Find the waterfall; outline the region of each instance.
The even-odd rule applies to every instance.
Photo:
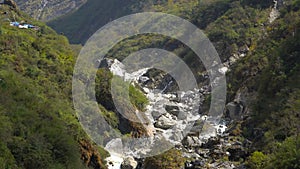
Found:
[[[275,21],[280,15],[279,8],[281,4],[282,6],[283,2],[282,0],[273,0],[274,4],[274,6],[271,11],[269,17],[269,23],[271,23]]]

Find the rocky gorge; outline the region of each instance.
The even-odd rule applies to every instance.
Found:
[[[164,140],[170,144],[167,148],[174,147],[182,152],[184,158],[186,159],[185,168],[189,169],[196,168],[236,168],[236,161],[244,160],[247,154],[247,148],[251,142],[247,140],[241,139],[235,134],[234,124],[234,120],[241,118],[246,108],[238,97],[234,102],[228,103],[224,112],[224,118],[218,123],[213,122],[211,117],[204,112],[201,108],[205,98],[211,92],[208,85],[202,86],[201,88],[188,91],[178,91],[170,90],[178,88],[172,78],[166,73],[161,72],[154,76],[150,76],[154,70],[150,68],[146,68],[132,73],[127,73],[122,63],[116,59],[104,59],[100,65],[106,67],[115,75],[120,76],[139,87],[147,97],[149,101],[144,114],[150,122],[143,124],[149,133],[149,137],[135,149],[120,147],[122,140],[118,139],[112,140],[107,144],[106,148],[112,156],[106,159],[109,169],[130,168],[146,168],[143,163],[143,159],[147,157],[147,153],[151,154],[152,149],[160,149],[162,154],[164,147],[160,147],[155,142],[159,140]],[[192,107],[197,103],[201,107],[195,111]]]

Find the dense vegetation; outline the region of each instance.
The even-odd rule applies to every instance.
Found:
[[[66,37],[57,34],[51,29],[44,24],[33,20],[29,17],[18,10],[7,5],[1,5],[0,50],[0,91],[1,95],[0,102],[0,168],[51,168],[55,169],[62,168],[104,168],[103,160],[108,154],[101,148],[95,146],[82,129],[77,119],[72,105],[71,90],[71,84],[74,62],[76,58],[74,51],[78,51],[78,46],[70,46]],[[101,112],[109,124],[117,129],[122,125],[129,128],[121,132],[129,133],[137,137],[145,133],[143,126],[137,123],[125,121],[118,116],[114,107],[111,96],[107,94],[110,90],[110,82],[113,76],[106,70],[99,70],[96,82],[97,84],[97,98]],[[148,102],[145,96],[132,85],[126,83],[129,88],[129,92],[130,100],[136,109],[143,110]],[[22,29],[8,25],[10,20],[24,21],[37,27],[37,29]]]
[[[88,157],[83,150],[87,147],[93,147],[89,139],[84,133],[75,117],[72,107],[71,96],[71,86],[72,72],[74,61],[74,54],[66,38],[57,34],[51,29],[39,22],[34,21],[20,12],[5,5],[1,5],[0,26],[0,116],[0,169],[19,168],[51,168],[55,169],[64,168],[87,168],[90,164]],[[9,26],[8,19],[12,20],[14,18],[18,21],[25,20],[29,23],[39,27],[39,30],[27,29],[20,29],[16,27]],[[92,149],[86,149],[93,155]],[[98,164],[102,162],[95,160]],[[85,148],[81,146],[85,143]]]
[[[168,151],[156,156],[152,157],[147,157],[145,160],[145,169],[161,168],[166,169],[180,169],[184,167],[185,160],[186,159],[182,158],[182,154],[180,150],[172,149],[170,150],[168,150]]]
[[[103,112],[104,117],[110,125],[124,134],[130,134],[135,137],[139,137],[145,135],[146,131],[142,124],[135,122],[139,121],[136,116],[135,111],[136,110],[144,111],[148,101],[146,97],[143,93],[128,82],[124,82],[119,76],[114,76],[109,70],[105,68],[98,69],[96,80],[96,96],[97,102],[101,104]],[[116,97],[115,100],[120,104],[122,104],[122,113],[126,114],[126,117],[130,118],[129,120],[124,118],[118,111],[115,106],[115,103],[112,97],[111,89],[112,85],[112,80],[114,77]],[[125,97],[127,90],[129,95],[129,101]],[[132,107],[126,105],[134,105]],[[132,119],[134,121],[128,121]]]
[[[300,164],[299,162],[300,140],[299,136],[300,130],[299,120],[300,118],[300,72],[299,61],[300,37],[299,30],[300,26],[299,9],[300,5],[299,1],[288,1],[286,9],[283,9],[281,18],[267,28],[269,36],[260,43],[252,55],[246,58],[249,65],[244,62],[237,65],[236,70],[247,69],[246,67],[253,64],[260,65],[261,68],[255,77],[250,77],[246,75],[248,81],[245,85],[250,88],[253,88],[257,94],[257,99],[252,103],[253,111],[252,118],[246,122],[244,129],[244,135],[254,141],[253,150],[259,150],[265,154],[264,160],[259,163],[257,168],[299,168]],[[252,159],[257,157],[257,153],[252,155]],[[241,79],[237,75],[237,80]],[[258,80],[259,84],[255,84]]]

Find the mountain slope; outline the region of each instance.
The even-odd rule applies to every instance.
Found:
[[[135,2],[132,0],[125,1],[123,0],[89,0],[76,11],[68,14],[52,21],[48,22],[48,26],[49,25],[58,32],[64,33],[69,39],[71,43],[75,44],[79,44],[79,43],[83,44],[92,34],[108,22],[125,15],[131,11],[128,8]]]
[[[236,149],[228,148],[229,156],[215,157],[213,153],[213,161],[232,161],[238,166],[250,168],[280,168],[299,169],[300,153],[300,128],[299,123],[300,117],[299,94],[300,84],[299,79],[300,71],[299,48],[300,0],[277,1],[279,5],[274,7],[271,1],[257,1],[245,0],[241,1],[227,0],[212,1],[207,4],[200,6],[191,0],[184,3],[163,4],[148,6],[147,10],[164,12],[174,14],[188,19],[204,30],[217,49],[224,64],[229,65],[230,70],[227,74],[228,92],[228,107],[234,104],[242,106],[243,111],[234,111],[231,115],[227,109],[224,113],[224,119],[229,121],[229,127],[228,131],[231,136],[239,141],[243,148],[235,145]],[[144,48],[155,47],[164,47],[184,58],[187,64],[192,64],[192,68],[201,75],[201,65],[196,62],[194,55],[175,41],[164,37],[150,36],[139,36],[127,39],[117,45],[111,50],[110,57],[116,57],[122,60],[131,53]],[[155,157],[147,158],[146,168],[166,168],[166,166],[176,166],[176,161],[169,160],[162,165],[161,157],[173,159],[171,154],[166,154]],[[270,19],[273,10],[278,10],[280,16]],[[207,159],[202,157],[197,160],[205,164]]]
[[[198,158],[196,162],[203,168],[219,168],[208,164],[216,162],[223,164],[229,161],[237,166],[249,168],[279,168],[298,169],[300,165],[300,137],[299,116],[300,108],[300,76],[300,45],[300,0],[285,0],[282,6],[277,8],[281,15],[270,22],[270,12],[275,9],[271,0],[212,0],[200,5],[197,0],[183,0],[181,1],[163,1],[159,4],[153,4],[148,1],[138,4],[124,4],[118,1],[107,2],[109,7],[99,5],[96,1],[91,1],[79,10],[69,15],[61,27],[69,37],[74,38],[73,42],[83,43],[93,31],[113,17],[126,13],[129,6],[148,11],[158,11],[174,14],[188,19],[205,31],[217,49],[224,64],[231,69],[227,72],[228,94],[228,102],[227,107],[234,105],[242,106],[243,111],[236,111],[239,107],[235,106],[233,113],[228,110],[224,111],[224,120],[228,121],[228,133],[231,139],[236,139],[236,144],[224,150],[213,149],[223,144],[213,143],[204,146],[212,152],[208,158],[205,153],[195,151]],[[73,61],[72,53],[65,38],[56,34],[44,25],[33,21],[31,22],[41,27],[40,31],[22,30],[8,26],[4,19],[13,17],[12,13],[7,16],[2,15],[1,31],[0,89],[1,97],[0,122],[0,149],[4,152],[0,159],[0,163],[9,166],[17,165],[21,167],[40,168],[67,168],[76,164],[80,164],[78,146],[78,138],[85,138],[71,112],[69,99],[70,95],[70,79]],[[192,52],[174,40],[155,36],[140,36],[124,40],[111,50],[109,55],[120,59],[137,50],[150,47],[164,47],[182,57],[191,67],[201,82],[204,71]],[[109,82],[112,76],[106,70],[102,70],[97,73],[99,85],[97,99],[105,108],[112,107],[109,112],[104,111],[105,118],[114,128],[124,129],[128,122],[122,125],[115,113],[108,91],[110,87]],[[180,168],[187,159],[181,157],[181,152],[172,150],[161,155],[145,159],[145,168],[167,168],[171,166]],[[139,126],[133,126],[122,133],[128,133]],[[141,129],[137,131],[137,137],[143,135],[145,131]],[[54,121],[59,125],[55,127],[49,121]],[[29,18],[19,17],[16,20],[24,20]],[[115,3],[124,7],[111,6]],[[65,141],[56,140],[57,136]],[[58,150],[52,147],[64,147]],[[62,157],[74,157],[69,160]],[[112,9],[119,9],[116,14]],[[54,134],[59,130],[61,135]],[[77,139],[70,137],[69,132]],[[62,156],[59,150],[64,150]],[[61,24],[55,21],[57,26]]]
[[[53,168],[57,169],[64,168],[72,168],[76,169],[104,167],[98,150],[84,133],[75,117],[71,99],[71,86],[72,72],[74,61],[74,54],[66,38],[57,34],[51,29],[44,24],[33,20],[25,15],[21,12],[7,5],[1,5],[0,14],[0,96],[0,168]],[[10,26],[9,20],[15,20],[20,21],[25,20],[30,24],[34,25],[38,29],[21,29],[17,27]]]
[[[16,2],[22,11],[26,12],[27,13],[34,18],[40,20],[45,21],[53,19],[60,16],[68,13],[78,8],[87,1],[85,0],[16,0]]]

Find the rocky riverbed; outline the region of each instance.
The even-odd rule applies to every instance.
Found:
[[[210,120],[212,117],[205,115],[200,108],[204,100],[204,96],[210,93],[208,86],[204,86],[199,89],[194,89],[187,91],[173,91],[168,89],[175,88],[176,84],[167,74],[159,74],[158,77],[151,77],[148,72],[151,71],[151,68],[145,68],[132,73],[127,73],[122,63],[117,60],[106,59],[102,61],[101,66],[109,68],[114,75],[122,76],[125,81],[131,81],[132,84],[138,85],[147,97],[149,102],[145,112],[138,112],[143,113],[143,117],[147,117],[147,123],[142,123],[148,132],[149,137],[146,142],[141,143],[138,149],[123,148],[121,139],[116,139],[112,140],[107,144],[106,148],[112,156],[106,159],[109,169],[130,168],[143,168],[143,164],[138,165],[137,161],[141,161],[153,149],[158,148],[156,144],[158,140],[164,140],[174,147],[181,150],[185,158],[188,159],[184,168],[236,168],[235,161],[241,161],[247,154],[245,147],[250,143],[245,140],[239,140],[229,132],[235,131],[232,128],[228,130],[229,121],[224,119],[220,123],[216,123]],[[232,116],[237,113],[242,113],[243,105],[236,101],[227,105],[227,114]]]

